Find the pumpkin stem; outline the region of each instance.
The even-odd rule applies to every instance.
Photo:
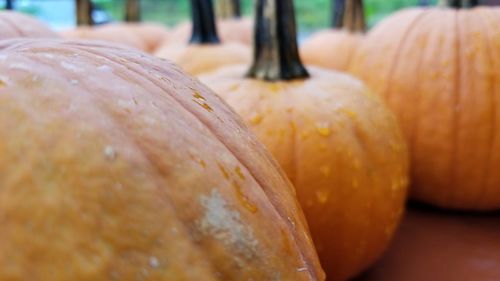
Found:
[[[126,2],[125,21],[130,22],[139,22],[141,21],[141,17],[140,15],[141,13],[140,0],[127,0]]]
[[[92,17],[93,5],[91,1],[91,0],[76,0],[77,26],[85,25],[91,26],[95,24]]]
[[[294,11],[293,0],[257,0],[256,7],[256,13],[254,41],[254,61],[247,75],[248,77],[270,81],[285,80],[289,80],[309,77],[309,74],[301,62],[298,52],[297,44],[295,15]]]
[[[222,18],[241,18],[241,1],[239,0],[218,0],[217,5],[217,9],[218,15]]]
[[[334,0],[332,4],[333,8],[332,23],[334,28],[342,28],[350,32],[359,32],[363,33],[365,31],[366,27],[363,2],[362,0]]]
[[[212,0],[191,0],[192,22],[192,35],[190,40],[190,44],[215,44],[220,43],[217,33],[213,8],[213,4]]]
[[[14,0],[6,0],[5,7],[6,10],[12,10],[14,9],[13,4]]]
[[[479,5],[479,1],[477,0],[440,0],[439,3],[440,6],[442,6],[454,8],[471,8]]]

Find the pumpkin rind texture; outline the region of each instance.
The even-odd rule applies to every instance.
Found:
[[[361,43],[363,36],[362,34],[354,33],[344,30],[339,30],[331,29],[329,30],[324,30],[314,34],[303,43],[300,48],[301,57],[306,64],[342,71],[348,71],[351,60],[357,48]]]
[[[298,198],[305,213],[323,267],[329,280],[345,280],[359,273],[379,257],[388,244],[403,212],[408,178],[408,156],[404,140],[395,118],[376,96],[370,93],[364,84],[348,75],[312,67],[308,68],[311,78],[288,81],[271,82],[243,78],[247,68],[234,66],[225,68],[200,78],[233,107],[242,117],[277,159],[296,188]]]
[[[500,136],[500,48],[500,7],[480,7],[471,9],[410,9],[399,12],[383,21],[368,34],[356,54],[351,67],[352,72],[364,80],[374,91],[382,96],[398,117],[410,145],[412,186],[411,197],[444,208],[471,210],[487,210],[500,209]]]
[[[55,32],[50,29],[47,25],[33,17],[21,13],[10,11],[0,11],[0,39],[5,39],[21,37],[44,38],[55,38],[59,37]]]
[[[273,159],[248,131],[236,115],[210,90],[169,63],[137,51],[96,42],[45,40],[5,40],[0,43],[0,208],[0,280],[208,280],[323,280],[323,275],[308,233],[308,229],[290,184]]]

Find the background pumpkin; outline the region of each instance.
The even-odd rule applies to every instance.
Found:
[[[277,159],[295,186],[299,200],[305,212],[324,269],[328,280],[344,280],[357,274],[378,258],[391,238],[403,211],[407,181],[407,151],[402,135],[394,117],[374,95],[359,81],[348,75],[317,68],[310,68],[311,77],[302,65],[298,56],[293,5],[291,0],[257,1],[257,28],[255,32],[255,57],[253,66],[245,79],[247,67],[243,66],[228,67],[200,77],[238,112]]]
[[[412,157],[411,174],[413,179],[411,193],[413,198],[444,208],[476,210],[500,209],[500,174],[496,171],[500,164],[500,111],[496,109],[500,104],[500,32],[497,27],[500,23],[500,8],[496,7],[470,9],[460,8],[417,8],[404,10],[384,20],[368,34],[355,56],[351,71],[358,75],[383,97],[398,116],[410,145]],[[476,1],[463,1],[466,6]]]
[[[159,48],[155,53],[156,56],[170,60],[181,66],[187,72],[194,75],[212,71],[220,67],[232,64],[246,63],[250,61],[250,49],[246,46],[239,43],[232,42],[228,43],[221,43],[217,34],[214,14],[213,9],[212,0],[191,0],[193,26],[192,37],[188,44],[184,43],[174,44],[168,44]]]
[[[55,38],[59,36],[42,22],[34,18],[21,13],[10,11],[0,11],[0,39],[5,39],[21,37],[44,38]]]
[[[275,163],[229,108],[210,90],[169,63],[127,48],[123,49],[102,43],[40,40],[5,40],[0,43],[0,155],[0,217],[3,225],[0,234],[0,280],[231,280],[324,280],[304,220],[290,184]]]
[[[362,40],[365,27],[363,4],[362,0],[336,0],[330,2],[335,2],[335,6],[333,18],[333,29],[322,30],[314,34],[303,43],[300,49],[302,57],[305,63],[343,71],[347,71],[351,60],[354,54],[356,49]]]

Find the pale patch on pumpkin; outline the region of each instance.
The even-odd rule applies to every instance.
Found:
[[[213,189],[209,196],[201,195],[200,201],[206,212],[203,218],[198,223],[199,228],[203,234],[211,236],[228,247],[231,247],[242,253],[247,258],[252,258],[257,251],[258,242],[254,237],[251,227],[243,225],[240,214],[238,211],[230,209],[227,202],[218,190]]]
[[[75,72],[82,72],[85,71],[81,68],[73,64],[65,62],[66,61],[61,61],[60,64],[62,67],[68,70]]]

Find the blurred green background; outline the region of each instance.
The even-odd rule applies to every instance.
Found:
[[[74,0],[15,0],[15,9],[32,14],[44,20],[57,29],[64,29],[73,26],[75,21],[74,16]],[[163,23],[172,26],[189,18],[189,0],[141,0],[142,16],[143,20]],[[331,6],[332,0],[295,0],[296,9],[300,33],[304,35],[318,29],[328,27],[331,21]],[[371,26],[389,14],[401,8],[418,5],[419,0],[364,0],[368,25]],[[119,21],[123,19],[125,0],[92,0],[100,9],[98,17],[104,20],[112,20]],[[242,0],[243,14],[249,16],[252,14],[254,0]],[[430,3],[435,3],[437,0],[429,0]],[[6,0],[0,0],[1,3]]]

